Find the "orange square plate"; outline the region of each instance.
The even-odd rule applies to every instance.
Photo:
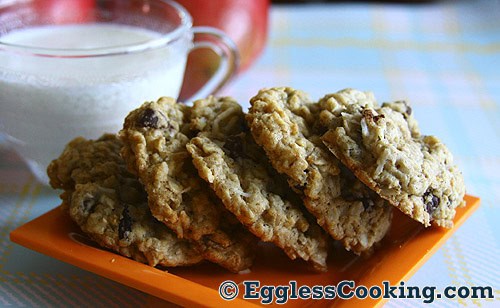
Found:
[[[232,301],[223,301],[218,292],[219,285],[227,279],[240,283],[245,280],[259,280],[261,285],[288,285],[291,280],[297,281],[297,286],[334,285],[343,280],[353,280],[357,285],[372,286],[382,286],[382,281],[389,281],[393,286],[409,278],[454,232],[479,206],[479,198],[466,196],[467,207],[458,209],[455,219],[454,229],[425,228],[395,210],[394,222],[388,234],[377,251],[368,258],[359,257],[338,248],[331,252],[328,262],[329,268],[328,273],[318,274],[310,271],[304,262],[289,260],[283,252],[271,245],[263,244],[259,247],[255,263],[250,273],[242,274],[229,273],[215,265],[207,263],[185,268],[170,268],[166,271],[154,268],[148,266],[99,248],[86,238],[63,210],[58,207],[11,232],[10,236],[11,240],[30,249],[34,250],[166,300],[180,305],[215,306],[226,305],[242,307],[253,306],[261,302],[256,300],[243,300],[241,295]],[[385,300],[368,298],[363,300],[354,298],[350,300],[289,300],[287,305],[292,307],[307,306],[323,307],[327,306],[356,307],[364,306],[370,307],[382,304]]]

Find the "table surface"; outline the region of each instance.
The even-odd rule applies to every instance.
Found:
[[[260,88],[286,85],[305,91],[314,99],[347,87],[373,91],[379,101],[404,99],[410,102],[423,133],[436,135],[448,145],[464,175],[468,193],[482,198],[481,206],[405,285],[411,286],[435,286],[441,290],[448,286],[492,286],[495,294],[495,300],[467,299],[440,300],[434,303],[444,307],[462,305],[497,306],[500,287],[499,237],[500,167],[500,1],[438,1],[419,4],[405,3],[320,3],[309,5],[281,5],[271,7],[269,44],[254,66],[223,90],[222,94],[233,96],[248,108],[248,101]],[[0,145],[0,297],[0,306],[141,306],[157,302],[148,295],[22,247],[9,241],[9,231],[59,205],[58,193],[37,183],[17,156]],[[388,300],[387,307],[409,307],[422,305],[422,300]]]

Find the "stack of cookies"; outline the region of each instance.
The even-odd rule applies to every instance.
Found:
[[[292,259],[301,258],[318,271],[325,271],[329,243],[334,240],[350,251],[359,254],[369,253],[386,234],[391,224],[393,206],[426,226],[452,227],[456,207],[464,205],[464,183],[449,151],[435,137],[421,135],[407,103],[400,101],[378,105],[371,94],[349,89],[325,96],[317,102],[310,101],[305,93],[289,88],[273,88],[260,91],[252,100],[248,114],[244,114],[239,104],[230,97],[212,97],[196,101],[191,108],[168,97],[145,103],[128,115],[118,136],[107,134],[96,140],[76,139],[69,143],[59,158],[50,163],[48,173],[52,187],[63,189],[62,199],[72,218],[84,232],[102,246],[152,266],[185,266],[208,260],[235,273],[252,266],[259,241],[274,243]]]

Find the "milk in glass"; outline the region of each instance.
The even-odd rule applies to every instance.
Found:
[[[45,169],[49,162],[60,154],[66,143],[75,137],[97,138],[104,132],[116,133],[121,127],[128,112],[137,107],[145,101],[155,100],[161,96],[177,97],[182,83],[187,53],[191,43],[191,37],[183,37],[165,46],[138,53],[87,57],[69,58],[38,56],[14,52],[4,53],[0,51],[0,131],[6,133],[13,146],[28,162],[39,178],[46,180]],[[89,54],[97,50],[127,50],[139,44],[159,38],[162,34],[141,28],[115,24],[97,24],[53,25],[15,30],[0,37],[2,43],[42,48],[61,49],[56,53],[64,55],[66,50],[80,49],[82,54]]]

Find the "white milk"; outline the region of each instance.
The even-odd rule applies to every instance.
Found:
[[[166,47],[135,54],[87,58],[69,59],[16,55],[12,53],[0,52],[0,131],[7,134],[15,149],[25,158],[40,179],[46,180],[45,169],[49,162],[60,154],[67,142],[77,136],[96,138],[105,132],[116,133],[121,127],[128,112],[148,100],[155,100],[161,96],[177,97],[182,83],[187,53],[191,43],[191,37],[187,36]],[[86,25],[64,25],[22,29],[12,32],[0,37],[0,42],[36,47],[77,49],[84,48],[107,48],[140,43],[159,37],[159,33],[128,26],[109,24],[88,24]]]

